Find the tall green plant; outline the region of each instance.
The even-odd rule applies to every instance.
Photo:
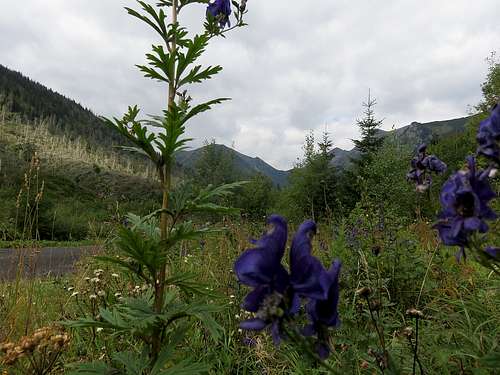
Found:
[[[104,119],[107,125],[119,132],[129,142],[121,149],[146,156],[156,167],[163,194],[160,208],[145,218],[129,215],[130,227],[121,229],[117,243],[124,257],[104,257],[100,259],[119,265],[147,286],[145,293],[139,297],[125,299],[123,303],[100,311],[100,320],[84,318],[70,323],[73,327],[100,327],[115,335],[126,337],[139,345],[136,350],[115,353],[107,364],[103,362],[78,366],[76,373],[102,373],[145,374],[197,373],[206,370],[206,366],[187,360],[172,364],[176,347],[186,332],[186,318],[194,318],[202,321],[216,338],[221,329],[209,314],[218,308],[207,302],[207,295],[213,298],[212,293],[207,293],[207,289],[196,282],[193,275],[178,274],[174,265],[173,249],[182,241],[191,240],[211,231],[207,228],[198,228],[185,217],[198,212],[231,212],[230,208],[212,203],[229,194],[242,183],[236,183],[202,189],[196,196],[192,196],[188,185],[172,190],[172,171],[176,154],[185,148],[190,139],[185,136],[186,124],[193,117],[210,109],[229,98],[218,98],[194,105],[187,91],[188,86],[209,80],[223,69],[219,65],[204,67],[196,63],[213,37],[225,35],[228,31],[246,25],[243,21],[246,5],[245,0],[240,3],[221,0],[209,4],[209,0],[165,0],[153,6],[143,1],[138,1],[141,11],[125,8],[129,14],[147,24],[160,36],[161,43],[152,46],[152,51],[146,55],[147,65],[136,65],[147,77],[167,84],[166,108],[161,116],[154,116],[140,120],[138,106],[131,106],[122,118]],[[179,24],[178,17],[185,6],[208,3],[207,15],[204,32],[191,37],[186,29]],[[232,10],[236,19],[235,26],[226,28]]]

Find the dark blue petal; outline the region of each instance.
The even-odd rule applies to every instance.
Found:
[[[281,259],[284,254],[287,237],[287,224],[284,218],[277,215],[273,215],[268,220],[268,224],[272,225],[271,230],[254,243],[258,247],[244,251],[236,261],[234,266],[234,270],[240,282],[246,285],[254,287],[271,284],[277,275],[281,284],[283,281],[283,268],[281,265]]]
[[[273,343],[277,346],[279,346],[281,342],[281,334],[280,330],[279,323],[280,322],[276,321],[272,323],[271,328],[271,334],[273,341]]]
[[[316,231],[316,224],[310,220],[304,222],[299,228],[292,241],[290,253],[290,267],[291,273],[290,278],[290,282],[295,292],[304,297],[308,297],[318,299],[325,299],[327,295],[327,289],[329,285],[328,277],[321,263],[318,259],[311,255],[312,250],[311,237]]]
[[[341,262],[335,259],[327,273],[329,277],[330,283],[328,290],[328,298],[325,300],[311,300],[306,307],[307,312],[313,324],[320,324],[329,327],[338,327],[340,323],[338,315],[338,306],[340,293],[339,284],[339,275],[341,267]]]
[[[317,333],[316,327],[314,324],[310,324],[306,326],[301,330],[302,335],[307,337],[316,335]]]
[[[249,319],[244,321],[240,323],[240,328],[247,330],[262,330],[269,324],[264,321],[261,319],[255,318],[253,319]]]
[[[319,357],[323,360],[327,359],[330,353],[330,348],[328,344],[329,343],[322,342],[320,342],[316,344],[316,351]]]
[[[254,287],[262,285],[270,284],[272,281],[279,263],[280,259],[276,259],[273,253],[267,249],[263,248],[259,248],[255,249],[251,249],[244,252],[237,260],[234,266],[234,270],[240,282],[246,285]]]
[[[258,286],[251,292],[245,297],[242,307],[247,311],[252,312],[257,312],[262,302],[267,295],[271,293],[270,286]]]
[[[230,22],[229,17],[231,14],[231,4],[230,0],[215,0],[214,2],[209,4],[207,8],[207,13],[214,17],[221,17],[220,24],[220,28],[224,28],[227,23],[230,27]]]
[[[485,250],[486,253],[491,257],[498,261],[500,261],[500,248],[491,247],[487,247]]]

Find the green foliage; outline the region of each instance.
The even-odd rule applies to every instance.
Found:
[[[364,116],[361,120],[357,120],[357,125],[360,130],[361,136],[361,140],[354,140],[355,147],[357,148],[360,153],[360,157],[354,161],[360,168],[367,163],[372,155],[378,151],[383,143],[383,138],[378,133],[379,129],[382,124],[382,120],[376,120],[373,107],[376,105],[376,100],[371,98],[370,93],[369,93],[367,102],[363,103],[363,107],[365,107]]]
[[[331,162],[334,155],[331,149],[331,143],[328,135],[325,131],[322,141],[319,144],[319,152],[315,148],[315,141],[313,133],[308,134],[303,147],[304,155],[302,161],[298,163],[292,171],[289,180],[289,184],[280,197],[279,206],[279,210],[284,212],[287,217],[298,220],[304,217],[310,217],[314,219],[327,218],[331,218],[333,214],[338,206],[338,196],[336,192],[337,182],[337,174]]]
[[[171,356],[187,331],[183,328],[192,318],[201,322],[215,339],[219,338],[221,329],[211,315],[221,309],[206,300],[211,293],[206,293],[205,286],[195,282],[191,274],[177,272],[175,251],[185,243],[212,232],[209,228],[199,228],[188,219],[189,215],[204,213],[229,213],[234,211],[220,204],[236,189],[241,187],[242,183],[233,183],[214,187],[210,185],[203,187],[196,192],[189,185],[181,184],[172,190],[172,174],[176,155],[183,150],[191,139],[185,137],[186,124],[190,119],[228,98],[213,99],[193,106],[186,90],[180,94],[179,89],[187,85],[204,82],[222,70],[217,66],[204,68],[195,64],[205,50],[211,38],[222,33],[208,20],[208,26],[203,34],[189,38],[187,30],[179,25],[177,18],[182,7],[195,2],[183,1],[161,2],[155,7],[139,0],[142,13],[126,7],[128,13],[153,28],[163,41],[164,45],[153,45],[151,53],[146,54],[148,65],[137,65],[146,77],[168,84],[168,104],[162,116],[153,116],[145,120],[138,119],[139,111],[138,106],[131,106],[122,118],[104,119],[105,123],[127,139],[129,144],[120,149],[138,154],[150,160],[157,170],[163,195],[161,207],[144,218],[134,215],[129,215],[130,226],[119,231],[116,244],[121,254],[116,257],[105,256],[98,259],[121,267],[132,277],[145,283],[146,288],[143,294],[99,310],[99,319],[85,317],[66,323],[75,328],[100,328],[115,336],[126,336],[140,347],[137,351],[115,352],[109,364],[85,365],[79,370],[106,373],[114,371],[118,373],[143,375],[188,374],[206,371],[207,366],[193,362],[189,359],[171,361]],[[170,8],[172,21],[168,21],[163,7]],[[151,127],[159,128],[159,132],[152,132]]]
[[[242,215],[248,218],[261,220],[263,218],[269,213],[270,207],[272,207],[276,199],[276,195],[279,194],[275,189],[270,178],[267,177],[262,174],[258,173],[249,180],[247,184],[242,187],[235,195],[234,202],[234,206],[240,208]]]
[[[239,177],[235,167],[233,154],[226,152],[224,148],[220,147],[215,143],[215,139],[213,139],[209,142],[205,141],[201,156],[196,162],[193,169],[193,177],[194,181],[198,186],[203,187],[210,185],[215,185],[224,184],[236,181]]]
[[[486,60],[489,66],[488,69],[488,73],[486,79],[481,86],[483,97],[482,101],[476,106],[476,110],[484,113],[488,113],[491,108],[496,104],[500,102],[500,62],[498,59],[496,52],[492,52],[490,56]]]
[[[122,138],[102,125],[102,121],[89,110],[84,108],[74,101],[54,92],[46,87],[29,79],[18,73],[0,65],[0,108],[19,117],[20,122],[40,122],[40,120],[48,119],[49,129],[53,134],[64,134],[73,139],[83,138],[94,146],[102,147],[123,142]]]

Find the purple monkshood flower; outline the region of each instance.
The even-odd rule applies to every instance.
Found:
[[[444,173],[447,169],[447,165],[442,161],[434,155],[428,155],[422,162],[422,163],[428,171],[433,172],[440,174]]]
[[[498,164],[500,164],[500,147],[499,143],[500,139],[500,105],[496,104],[489,117],[480,123],[479,130],[476,138],[479,145],[477,149],[477,153],[493,160]]]
[[[317,335],[318,339],[317,346],[317,352],[322,359],[327,358],[330,352],[330,348],[328,342],[328,327],[337,327],[341,324],[338,314],[338,305],[340,293],[339,286],[339,275],[341,267],[341,262],[335,259],[327,273],[329,279],[328,296],[326,300],[310,300],[306,307],[307,313],[312,323],[304,328],[303,334],[307,336]]]
[[[226,24],[230,27],[231,4],[230,0],[216,0],[209,4],[207,9],[207,13],[208,13],[219,21],[219,27],[224,28]]]
[[[267,222],[273,226],[271,230],[256,241],[255,247],[247,250],[235,261],[234,270],[240,282],[254,288],[245,298],[242,307],[246,310],[255,314],[255,318],[244,321],[239,326],[244,329],[259,330],[270,327],[274,342],[278,344],[281,339],[281,325],[284,319],[297,313],[300,307],[300,297],[326,299],[328,295],[329,277],[319,261],[311,255],[311,245],[310,236],[315,233],[316,227],[313,221],[306,221],[299,228],[293,239],[290,254],[290,275],[281,263],[285,250],[287,238],[287,224],[285,219],[277,215],[271,215]]]
[[[422,192],[428,189],[432,182],[430,174],[431,172],[439,174],[443,174],[447,169],[447,165],[434,155],[426,155],[427,144],[421,144],[417,149],[417,155],[411,161],[411,166],[412,168],[407,175],[407,180],[415,182],[417,189],[417,191]]]
[[[443,186],[441,193],[440,200],[442,207],[438,222],[434,227],[438,230],[443,243],[451,246],[456,245],[462,248],[460,255],[465,255],[463,248],[468,245],[470,235],[475,232],[485,233],[489,230],[486,220],[494,220],[497,216],[495,213],[487,204],[496,196],[490,185],[488,176],[490,170],[482,171],[477,171],[475,158],[469,155],[468,160],[468,170],[463,170],[458,172],[451,176]]]
[[[494,260],[499,261],[500,263],[500,248],[496,247],[488,247],[485,249],[485,253]]]

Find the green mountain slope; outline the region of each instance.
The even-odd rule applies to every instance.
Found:
[[[258,173],[260,173],[270,178],[276,186],[286,186],[289,172],[279,170],[271,166],[258,157],[253,158],[238,152],[224,145],[215,144],[216,150],[230,156],[234,163],[235,169],[241,174],[242,178],[251,177]],[[194,150],[180,152],[177,156],[177,162],[186,169],[193,169],[203,153],[206,146],[202,147]]]
[[[462,118],[440,121],[436,121],[425,123],[413,122],[409,125],[389,131],[385,131],[381,130],[379,133],[381,137],[384,137],[399,144],[413,149],[422,143],[431,143],[441,138],[455,135],[465,131],[466,125],[472,117],[462,117]],[[354,148],[350,150],[345,150],[337,148],[333,150],[334,156],[332,163],[339,168],[345,168],[349,166],[352,160],[358,158],[358,150]]]
[[[122,137],[112,130],[106,127],[101,120],[89,110],[72,100],[24,76],[20,73],[9,69],[4,66],[0,65],[0,111],[16,114],[22,123],[33,122],[41,119],[48,120],[49,131],[55,134],[63,134],[73,139],[81,138],[91,144],[109,147],[110,145],[123,143]]]

